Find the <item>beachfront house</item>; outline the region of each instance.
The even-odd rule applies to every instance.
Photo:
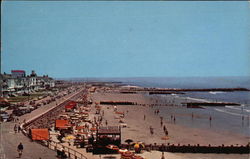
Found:
[[[26,76],[26,75],[25,71],[21,70],[13,70],[12,69],[11,74],[5,74],[7,73],[2,74],[1,78],[2,82],[1,89],[1,96],[6,97],[10,96],[14,96],[18,94],[28,93],[28,94],[34,91],[36,91],[40,89],[46,89],[51,88],[55,86],[55,81],[47,75],[41,76],[37,76],[37,75],[34,70],[30,75]]]
[[[26,74],[24,70],[11,70],[11,76],[14,78],[21,77],[25,77],[26,75]]]

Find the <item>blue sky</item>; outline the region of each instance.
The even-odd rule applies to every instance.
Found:
[[[23,69],[29,72],[33,69],[39,74],[48,74],[53,77],[161,77],[210,76],[245,76],[250,75],[250,64],[249,31],[250,21],[249,6],[248,2],[143,2],[97,2],[77,1],[71,2],[67,1],[53,2],[18,2],[4,1],[2,13],[2,58],[3,62],[2,71],[9,72],[13,69]]]

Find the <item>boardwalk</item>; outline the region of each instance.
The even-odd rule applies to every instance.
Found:
[[[51,150],[46,147],[42,146],[39,144],[35,142],[33,142],[28,138],[21,133],[15,133],[13,129],[15,123],[2,123],[1,126],[1,147],[0,158],[3,159],[15,159],[17,156],[18,155],[16,150],[19,143],[22,142],[24,146],[24,150],[22,158],[29,159],[40,159],[38,158],[45,159],[55,159],[56,157],[56,152]]]

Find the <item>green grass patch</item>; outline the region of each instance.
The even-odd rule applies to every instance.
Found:
[[[32,100],[41,96],[47,95],[46,94],[46,92],[40,92],[38,93],[30,94],[30,96],[23,96],[11,97],[7,100],[10,100],[8,101],[12,103],[23,102],[30,100]]]

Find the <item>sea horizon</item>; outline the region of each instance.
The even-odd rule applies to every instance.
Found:
[[[224,77],[132,77],[116,78],[102,78],[104,77],[96,78],[84,78],[80,77],[76,78],[64,78],[63,80],[75,81],[82,82],[120,82],[120,84],[125,85],[136,86],[148,88],[168,88],[191,89],[198,89],[221,88],[245,88],[250,89],[250,76],[226,76]],[[230,102],[234,102],[242,104],[250,104],[250,91],[221,92],[212,92],[206,91],[208,92],[187,92],[183,95],[179,96],[194,98],[199,99],[206,99],[212,101]]]
[[[142,87],[149,87],[170,88],[237,88],[242,87],[250,89],[250,76],[211,76],[203,77],[199,76],[195,77],[196,76],[192,76],[188,77],[79,77],[57,78],[54,79],[58,80],[63,80],[89,82],[120,82],[124,84],[141,86]],[[200,81],[195,81],[198,80]]]

